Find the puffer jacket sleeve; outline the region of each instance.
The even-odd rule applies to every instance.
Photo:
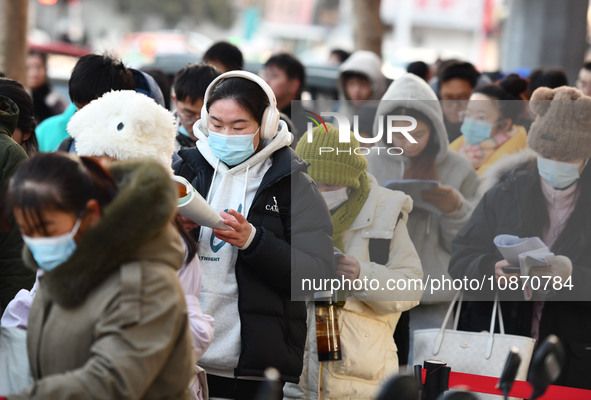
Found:
[[[457,279],[462,279],[466,276],[469,279],[480,279],[494,274],[494,264],[502,258],[498,253],[493,241],[495,236],[496,228],[496,205],[500,201],[495,195],[497,188],[489,190],[475,208],[470,218],[459,231],[458,234],[452,242],[452,254],[448,270],[451,277]]]
[[[291,175],[291,211],[285,215],[284,224],[289,241],[280,238],[263,226],[256,226],[256,234],[250,246],[242,252],[242,257],[257,274],[270,286],[281,292],[292,290],[292,297],[302,293],[301,287],[302,279],[322,279],[334,276],[334,264],[332,234],[332,224],[328,210],[317,188],[309,176],[303,172],[296,172]]]
[[[357,300],[362,301],[376,313],[381,314],[406,311],[418,305],[423,292],[422,285],[423,273],[419,257],[408,233],[406,222],[408,214],[412,208],[410,198],[400,193],[394,192],[381,188],[372,188],[372,190],[384,190],[390,197],[388,201],[390,207],[387,211],[383,206],[378,208],[375,218],[380,218],[381,212],[387,212],[396,216],[402,213],[402,218],[397,219],[392,238],[390,242],[388,260],[385,265],[369,261],[360,261],[360,269],[359,280],[379,282],[380,286],[374,290],[370,287],[360,291],[351,291],[350,294]],[[403,201],[401,209],[394,206],[397,202],[391,200],[394,193],[399,197],[408,199]],[[403,291],[399,285],[404,285],[405,289]],[[400,210],[396,213],[393,209]]]
[[[81,368],[62,374],[51,375],[38,380],[33,386],[18,394],[6,396],[9,400],[33,399],[141,399],[165,365],[175,361],[175,382],[167,382],[178,386],[180,381],[187,382],[186,388],[193,372],[194,359],[190,353],[190,346],[187,327],[188,321],[182,293],[175,272],[169,268],[151,268],[160,272],[143,275],[138,312],[129,312],[134,309],[127,306],[125,296],[118,296],[105,311],[95,328],[96,339],[91,349],[92,357]],[[180,348],[189,355],[178,356]],[[176,398],[183,398],[185,391],[181,390]]]

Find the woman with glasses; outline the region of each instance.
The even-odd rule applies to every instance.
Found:
[[[523,102],[520,98],[520,93],[524,92],[527,87],[527,82],[516,75],[512,74],[496,84],[490,84],[478,87],[474,90],[467,107],[462,116],[461,135],[450,144],[450,150],[459,153],[468,159],[479,175],[500,159],[509,154],[526,147],[526,131],[524,127],[516,124],[523,109]]]

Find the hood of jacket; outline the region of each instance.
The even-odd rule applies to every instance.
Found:
[[[4,134],[11,137],[15,129],[16,129],[19,115],[19,110],[17,105],[9,98],[5,96],[0,96],[0,134]]]
[[[89,293],[101,283],[123,263],[140,259],[156,260],[177,270],[183,264],[184,252],[178,235],[171,223],[176,212],[177,202],[177,191],[168,171],[156,162],[149,160],[135,160],[133,161],[115,162],[111,165],[110,170],[119,188],[119,192],[113,201],[105,208],[98,224],[87,231],[70,258],[56,269],[44,273],[43,278],[50,298],[62,306],[68,308],[81,304]],[[37,270],[37,265],[26,245],[23,249],[25,264]]]
[[[338,85],[339,95],[342,100],[348,100],[345,95],[344,87],[343,74],[348,72],[355,73],[359,73],[368,76],[372,85],[372,94],[369,100],[379,100],[384,92],[386,85],[386,80],[381,71],[381,59],[373,52],[364,50],[360,50],[353,53],[339,68],[339,76]]]
[[[442,109],[436,95],[431,88],[425,81],[413,74],[407,73],[396,80],[388,87],[379,104],[374,121],[373,131],[377,133],[379,121],[378,116],[391,114],[393,110],[399,107],[407,108],[419,111],[425,115],[429,120],[434,130],[431,134],[435,134],[439,143],[439,149],[436,159],[437,162],[441,161],[447,153],[449,144],[447,133],[444,123]],[[386,142],[383,136],[381,146]]]

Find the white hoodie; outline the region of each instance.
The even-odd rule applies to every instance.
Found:
[[[213,342],[199,361],[199,365],[205,368],[210,374],[232,378],[239,359],[241,347],[240,328],[240,319],[238,309],[238,286],[235,274],[235,267],[239,249],[216,238],[210,228],[202,227],[200,232],[198,253],[201,264],[203,285],[199,299],[204,313],[211,315],[215,318],[215,336]],[[240,164],[230,168],[215,156],[209,146],[209,137],[199,129],[194,130],[198,138],[197,147],[202,155],[214,169],[211,185],[207,196],[208,203],[217,211],[233,209],[247,217],[255,195],[265,174],[272,165],[271,155],[278,150],[291,144],[292,136],[284,122],[280,121],[277,134],[272,140],[261,140],[259,151]]]

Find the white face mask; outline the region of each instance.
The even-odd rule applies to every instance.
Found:
[[[325,191],[321,193],[328,207],[331,211],[337,208],[349,199],[348,198],[347,187],[343,187],[343,188],[331,191]]]
[[[581,163],[572,163],[553,160],[538,156],[537,159],[538,170],[541,177],[555,189],[563,189],[569,186],[579,179],[580,175],[579,170],[581,166]],[[582,162],[586,164],[586,160]]]

